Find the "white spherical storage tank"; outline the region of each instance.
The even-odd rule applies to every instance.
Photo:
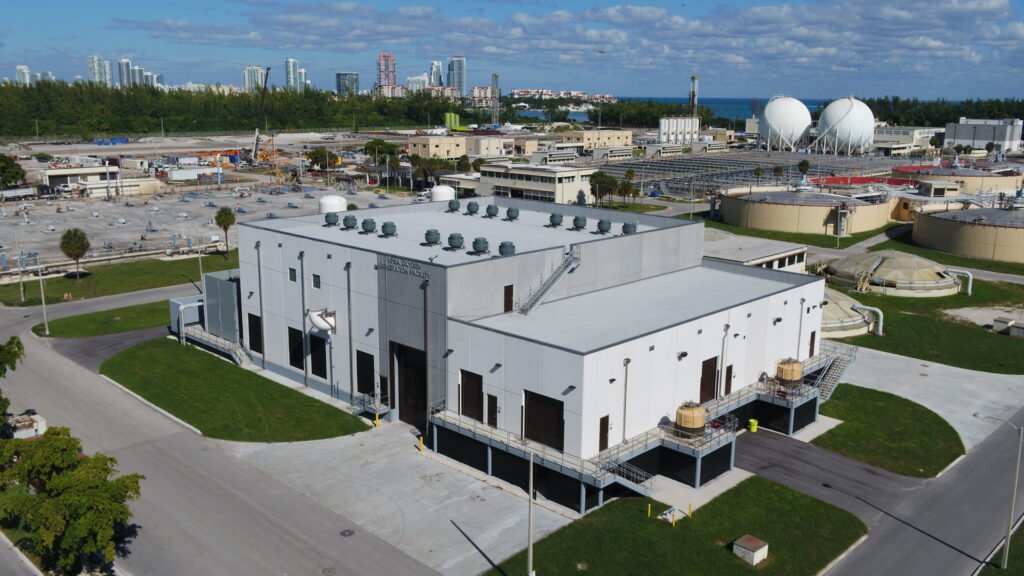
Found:
[[[837,154],[841,153],[850,154],[855,151],[865,151],[873,142],[875,118],[871,110],[864,102],[852,97],[844,97],[830,103],[821,114],[818,125],[818,137],[813,147],[821,152]]]
[[[343,212],[347,210],[347,201],[343,197],[336,195],[327,195],[320,198],[318,202],[319,210],[320,215],[321,214]]]
[[[769,149],[786,150],[796,150],[809,131],[812,123],[810,112],[804,104],[795,98],[779,95],[772,98],[765,107],[761,115],[759,128],[760,136],[767,144]]]
[[[432,188],[431,191],[431,201],[434,202],[448,201],[456,198],[456,192],[454,188],[444,185],[440,185]]]

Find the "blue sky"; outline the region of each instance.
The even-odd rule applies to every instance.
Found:
[[[503,90],[519,87],[585,90],[627,96],[683,96],[691,71],[700,74],[702,95],[717,97],[765,97],[781,92],[806,98],[895,95],[929,98],[1024,97],[1024,0],[690,0],[612,5],[573,0],[476,0],[309,2],[262,0],[146,0],[86,2],[45,1],[8,2],[0,28],[0,76],[12,77],[18,63],[68,79],[86,74],[86,57],[94,52],[114,61],[125,56],[149,70],[164,73],[167,83],[220,82],[240,85],[245,64],[271,65],[271,84],[283,85],[283,60],[294,56],[317,87],[332,88],[335,71],[357,71],[364,88],[372,85],[377,52],[395,52],[399,80],[426,71],[430,61],[456,54],[466,54],[470,84],[488,84],[491,71],[501,73]]]

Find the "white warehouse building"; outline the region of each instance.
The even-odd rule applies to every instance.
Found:
[[[472,202],[434,202],[330,214],[245,222],[239,225],[240,271],[207,278],[205,330],[243,347],[254,363],[391,421],[403,421],[417,428],[431,449],[526,489],[528,453],[534,453],[536,489],[550,499],[583,512],[624,491],[648,493],[654,475],[663,475],[697,487],[731,468],[737,424],[756,417],[763,426],[789,434],[817,419],[818,393],[814,380],[829,360],[819,349],[824,283],[819,277],[754,267],[703,257],[703,226],[700,222],[501,197],[484,197]],[[795,376],[775,378],[780,362],[791,368],[798,359]]]

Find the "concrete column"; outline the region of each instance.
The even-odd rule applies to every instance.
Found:
[[[730,461],[729,470],[732,470],[735,466],[734,462],[735,460],[735,451],[736,443],[735,438],[730,444]]]
[[[489,444],[487,447],[487,475],[492,477],[492,448]]]
[[[819,413],[820,407],[820,395],[815,397],[815,408],[813,422],[817,422],[818,420]]]
[[[794,423],[795,411],[795,406],[791,406],[789,410],[788,429],[788,435],[793,436]]]
[[[598,490],[598,500],[597,505],[598,507],[602,506],[604,502],[603,489],[604,488],[602,488]]]
[[[586,513],[586,486],[581,480],[580,485],[580,490],[579,511],[581,515]]]
[[[432,436],[433,450],[436,454],[438,450],[437,446],[438,440],[437,441],[438,435],[438,428],[436,424],[433,424],[433,432]]]
[[[699,489],[701,485],[701,475],[702,459],[702,455],[697,457],[696,463],[695,474],[695,486],[694,484],[695,489]]]

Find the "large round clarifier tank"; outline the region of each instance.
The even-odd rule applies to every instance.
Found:
[[[456,198],[456,192],[454,188],[444,185],[439,185],[431,189],[431,201],[436,202],[448,201]]]
[[[795,98],[779,95],[772,98],[765,107],[760,117],[759,130],[761,139],[767,142],[769,148],[781,150],[796,150],[809,131],[812,123],[810,112],[804,104]]]
[[[322,214],[343,212],[347,210],[347,201],[342,196],[334,195],[327,195],[322,197],[318,201],[319,213]]]
[[[841,153],[847,153],[864,150],[869,147],[873,142],[875,119],[873,113],[865,103],[851,96],[832,101],[824,110],[819,118],[818,129],[818,138],[814,147],[824,152]]]

